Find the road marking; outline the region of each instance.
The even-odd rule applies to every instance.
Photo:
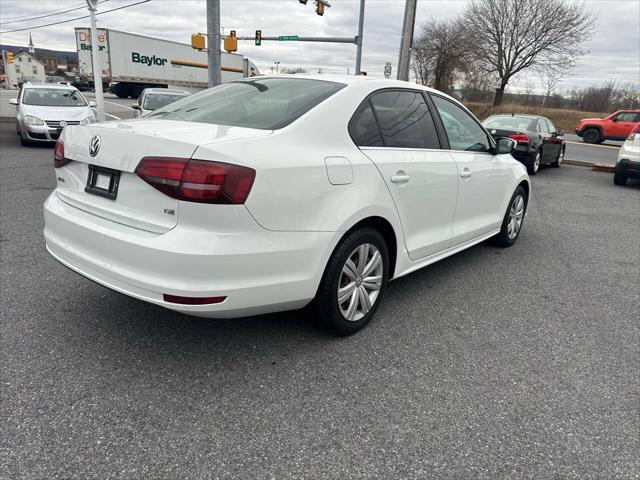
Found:
[[[113,118],[114,119],[120,120],[121,118],[106,112],[105,111],[105,115],[106,115]],[[92,111],[93,109],[96,114],[97,114],[97,109],[94,107],[92,107]]]
[[[104,103],[106,103],[117,106],[131,110],[135,110],[134,109],[125,105],[113,102],[107,101],[105,99]]]
[[[582,142],[569,141],[565,141],[565,143],[580,145],[588,147],[595,147],[604,148],[617,149],[621,148],[619,146],[611,145],[590,144]]]

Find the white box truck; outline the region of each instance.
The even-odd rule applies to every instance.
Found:
[[[111,91],[121,98],[138,97],[144,88],[180,87],[184,89],[201,89],[207,87],[207,53],[193,49],[191,45],[108,29],[98,29],[98,47],[103,83],[110,85]],[[259,71],[253,62],[241,55],[223,52],[221,58],[222,81],[226,82],[245,77],[259,75]],[[76,27],[75,31],[79,62],[79,75],[91,80],[93,73],[91,55],[91,37],[89,29]]]

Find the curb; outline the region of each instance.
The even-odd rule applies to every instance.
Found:
[[[13,123],[16,121],[16,117],[0,116],[0,123]]]
[[[579,166],[592,168],[595,163],[596,162],[593,162],[578,160],[567,159],[565,158],[562,163],[570,165],[574,165]]]

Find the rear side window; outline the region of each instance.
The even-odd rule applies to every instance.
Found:
[[[369,99],[378,120],[385,147],[439,149],[440,147],[436,129],[433,120],[423,96],[420,92],[408,91],[393,91],[378,92]]]
[[[353,140],[357,146],[383,146],[382,137],[374,114],[369,101],[365,101],[358,109],[349,125],[349,132]]]

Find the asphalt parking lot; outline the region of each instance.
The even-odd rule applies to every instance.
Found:
[[[639,420],[640,182],[616,188],[611,175],[573,166],[541,170],[533,180],[534,199],[518,243],[508,250],[482,244],[392,283],[375,320],[367,329],[350,338],[327,337],[301,311],[232,320],[206,320],[184,316],[118,294],[80,277],[54,261],[44,250],[42,204],[54,185],[51,148],[20,148],[12,124],[0,124],[0,207],[2,422],[0,479],[266,478],[361,479],[624,479],[639,478]]]

